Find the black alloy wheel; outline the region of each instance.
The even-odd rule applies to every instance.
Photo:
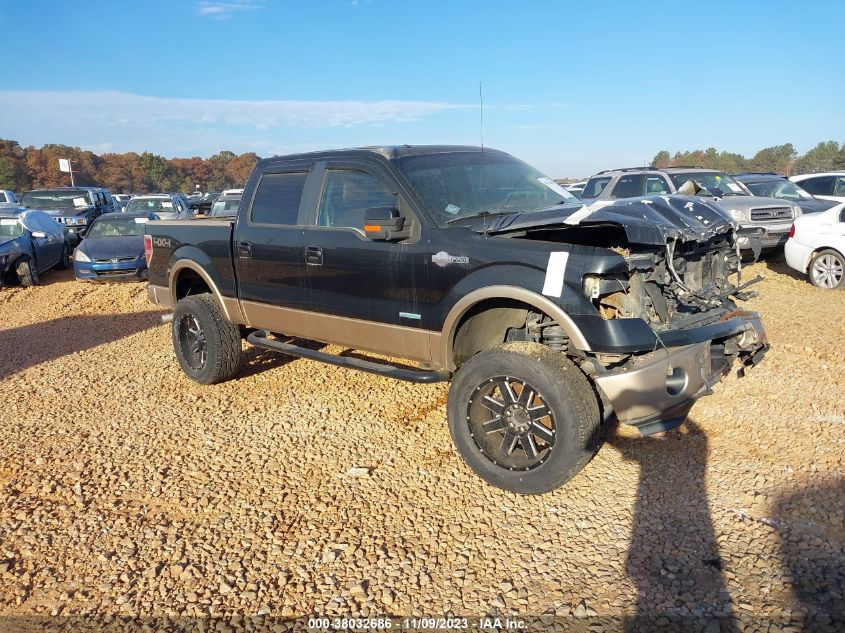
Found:
[[[555,419],[547,403],[537,389],[524,380],[507,376],[498,376],[489,379],[475,389],[467,407],[467,421],[471,436],[482,453],[495,464],[510,470],[529,470],[540,465],[548,458],[555,443]]]
[[[178,335],[182,353],[190,368],[195,371],[199,371],[203,369],[207,361],[207,343],[205,334],[199,321],[195,315],[189,313],[184,315],[180,320],[178,328]]]

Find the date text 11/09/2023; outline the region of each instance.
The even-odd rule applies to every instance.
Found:
[[[371,618],[309,618],[307,625],[309,632],[326,631],[382,631],[386,630],[409,631],[421,630],[432,631],[465,630],[471,631],[484,630],[509,631],[520,631],[526,628],[526,622],[520,618],[487,616],[474,618],[456,617],[386,617]]]

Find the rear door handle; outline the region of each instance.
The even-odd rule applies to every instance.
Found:
[[[238,242],[237,251],[238,257],[244,259],[248,259],[252,257],[252,242]]]
[[[307,246],[305,250],[305,260],[307,264],[319,266],[323,264],[323,252],[321,247],[313,246]]]

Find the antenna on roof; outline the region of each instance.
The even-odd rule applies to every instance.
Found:
[[[484,123],[483,114],[483,92],[482,83],[483,82],[479,81],[479,91],[480,113],[480,135],[481,149],[483,152],[484,146],[483,127]]]

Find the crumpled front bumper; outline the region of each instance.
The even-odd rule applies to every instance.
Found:
[[[736,311],[725,316],[722,321],[728,323],[740,319],[745,325],[738,334],[735,327],[729,336],[676,347],[666,348],[638,356],[622,369],[596,376],[595,383],[620,422],[637,427],[641,434],[647,435],[675,428],[683,421],[697,399],[712,392],[713,388],[738,360],[744,367],[758,364],[769,347],[766,333],[758,312]]]

